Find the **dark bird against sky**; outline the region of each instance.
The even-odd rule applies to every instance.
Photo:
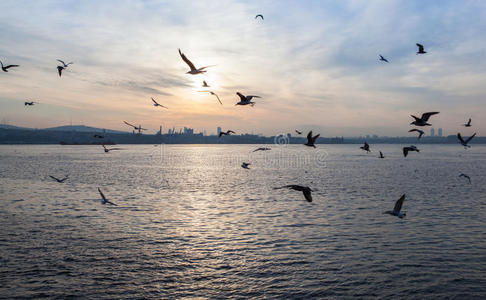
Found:
[[[359,148],[365,151],[370,152],[371,152],[370,149],[370,147],[368,143],[366,141],[363,146],[362,146]]]
[[[419,118],[413,115],[410,116],[416,120],[411,123],[410,124],[410,125],[421,126],[431,126],[431,124],[427,123],[427,122],[432,115],[439,114],[439,112],[428,112],[422,114],[421,118]]]
[[[389,61],[381,55],[379,55],[380,59],[378,60],[383,61],[389,63]]]
[[[419,139],[424,135],[424,131],[423,131],[419,129],[412,129],[407,132],[417,132],[419,133],[418,138]]]
[[[203,70],[209,67],[212,67],[213,65],[200,68],[196,68],[192,62],[182,53],[180,49],[179,48],[179,53],[184,62],[190,67],[190,71],[187,72],[187,74],[191,74],[193,75],[200,74],[206,72],[206,70]]]
[[[469,148],[472,147],[467,144],[476,136],[476,133],[475,133],[471,136],[465,140],[462,137],[460,133],[458,133],[457,136],[458,138],[460,143],[466,148]]]
[[[255,103],[251,101],[254,98],[261,98],[260,96],[252,95],[245,96],[239,92],[236,92],[236,94],[240,97],[240,101],[235,104],[236,105],[249,105],[253,106]]]
[[[4,72],[8,72],[8,69],[11,68],[15,67],[19,67],[19,65],[6,65],[5,67],[1,61],[0,62],[1,67]]]
[[[424,51],[424,46],[422,44],[416,43],[416,45],[418,48],[418,50],[416,54],[418,55],[419,54],[424,54],[428,52]]]
[[[321,135],[319,134],[315,135],[317,136],[312,136],[312,131],[309,131],[308,135],[307,136],[307,143],[303,145],[305,145],[311,147],[316,148],[315,143],[315,142],[318,138]]]
[[[155,99],[151,97],[152,101],[153,101],[153,105],[156,107],[160,107],[168,109],[167,107],[158,103]]]

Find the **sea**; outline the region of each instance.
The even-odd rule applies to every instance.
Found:
[[[371,145],[371,153],[360,150],[358,145],[330,145],[318,144],[316,148],[279,143],[270,145],[118,145],[106,147],[119,149],[105,153],[100,145],[1,145],[0,153],[0,299],[53,298],[110,299],[486,299],[486,145],[474,145],[469,149],[456,145],[417,145],[420,150],[403,157],[401,145]],[[406,195],[402,210],[407,214],[403,219],[385,214],[402,194]],[[314,202],[308,203],[300,191],[274,188],[291,184],[310,186]],[[98,188],[116,205],[102,204]],[[49,175],[59,178],[69,177],[63,184],[53,181]],[[252,152],[259,147],[268,147],[272,150]],[[248,170],[241,167],[243,162],[251,163]],[[461,172],[470,176],[471,182],[460,176]],[[378,158],[380,150],[386,158]]]

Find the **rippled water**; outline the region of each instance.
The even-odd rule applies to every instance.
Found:
[[[371,145],[374,153],[366,154],[355,145],[318,145],[317,150],[298,145],[272,146],[272,151],[250,153],[257,145],[154,145],[118,146],[125,149],[106,154],[98,146],[0,146],[0,272],[0,296],[7,298],[19,297],[146,298],[180,298],[187,297],[216,298],[349,298],[353,297],[408,298],[439,297],[486,298],[486,146],[475,145],[467,151],[458,145],[421,145],[421,153],[412,153],[404,159],[399,145]],[[272,188],[293,183],[309,185],[314,190],[314,202],[307,203],[300,192]],[[384,214],[403,193],[407,194],[403,209],[408,217],[401,219]],[[117,206],[102,205],[97,191],[98,186]],[[69,173],[70,177],[63,185],[52,181],[47,175],[61,176]],[[462,172],[471,175],[472,184],[457,176]],[[248,171],[240,167],[242,161],[253,163]],[[382,150],[387,159],[378,159],[377,149]]]

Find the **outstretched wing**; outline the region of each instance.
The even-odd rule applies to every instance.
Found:
[[[264,19],[263,15],[259,14],[255,16],[255,20],[256,19],[259,17],[261,17],[262,20],[264,20]]]
[[[403,149],[403,153],[404,157],[407,157],[409,149],[408,147],[404,147]]]
[[[417,47],[418,47],[420,52],[423,52],[424,50],[424,46],[418,43],[416,43]]]
[[[192,62],[182,53],[180,49],[178,49],[179,51],[179,53],[184,62],[189,66],[191,70],[196,70],[196,69]]]
[[[134,128],[138,128],[137,127],[125,121],[124,122],[125,124]]]
[[[312,137],[312,141],[315,142],[320,135],[320,134],[315,135],[317,136]]]
[[[154,103],[154,104],[159,105],[161,105],[159,103],[154,100],[155,99],[151,97],[151,98]]]
[[[215,96],[216,96],[217,99],[222,106],[222,103],[220,99],[217,94],[213,92],[212,94]]]
[[[57,68],[59,76],[61,77],[62,73],[63,67],[59,66]]]
[[[60,180],[57,178],[53,176],[50,175],[48,176],[55,180],[59,182]]]
[[[405,198],[405,194],[403,194],[396,202],[393,210],[395,213],[399,213],[401,209]]]
[[[303,193],[305,198],[308,202],[312,202],[312,197],[310,189],[307,189],[303,190]]]
[[[228,130],[227,133],[230,134],[228,133],[233,133],[234,135],[235,132],[231,130]]]
[[[105,196],[100,189],[99,187],[98,190],[100,194],[100,195],[104,201],[108,201],[107,200]]]
[[[461,143],[464,144],[465,144],[465,143],[460,133],[458,133],[457,136]]]
[[[203,70],[209,67],[212,67],[217,65],[208,65],[210,66],[206,66],[199,68],[199,70]]]
[[[466,144],[473,139],[476,135],[476,133],[473,134],[473,135],[468,138],[465,142]]]
[[[19,65],[8,65],[3,68],[7,69],[13,67],[19,67]]]
[[[245,96],[239,92],[236,92],[236,94],[240,97],[241,101],[246,102],[247,101]]]
[[[425,122],[427,122],[430,117],[431,116],[437,114],[439,114],[439,112],[429,112],[422,114],[422,115],[421,119]]]

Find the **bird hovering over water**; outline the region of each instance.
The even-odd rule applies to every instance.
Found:
[[[313,199],[311,194],[312,190],[310,187],[298,185],[286,185],[281,187],[276,187],[273,189],[277,189],[288,188],[294,190],[303,192],[303,194],[305,198],[308,202],[312,202]]]
[[[251,152],[263,151],[267,151],[272,149],[270,148],[264,147],[260,147],[256,149]]]
[[[370,147],[368,143],[366,141],[363,146],[362,146],[359,148],[365,151],[370,152],[371,152],[370,149]]]
[[[309,131],[308,135],[307,136],[307,143],[303,145],[305,145],[311,147],[316,148],[315,143],[315,142],[318,138],[321,135],[319,134],[315,135],[317,136],[312,136],[312,131]]]
[[[134,128],[134,130],[138,130],[138,132],[140,135],[142,130],[148,130],[146,129],[141,127],[141,125],[138,126],[138,127],[131,124],[125,121],[124,122],[125,124]]]
[[[458,138],[460,143],[466,148],[469,148],[472,147],[467,144],[476,136],[476,133],[475,133],[471,136],[465,140],[462,137],[460,133],[458,133],[457,136]]]
[[[385,158],[382,152],[380,151],[379,150],[380,155],[379,158],[383,158],[381,159]]]
[[[110,151],[115,150],[124,150],[121,148],[110,148],[110,149],[105,147],[105,145],[102,145],[103,149],[104,147],[104,152],[107,153]]]
[[[381,55],[379,55],[380,59],[378,60],[383,61],[389,63],[389,61]]]
[[[424,135],[424,131],[423,131],[419,129],[412,129],[407,132],[417,132],[419,133],[418,138],[419,139]]]
[[[243,162],[241,166],[241,167],[246,169],[250,169],[248,166],[252,164],[250,163]]]
[[[70,62],[66,64],[67,63],[63,63],[65,62],[59,59],[56,60],[60,62],[61,62],[64,68],[66,68],[71,64],[73,64],[73,62]]]
[[[210,93],[210,94],[215,96],[221,105],[223,105],[218,95],[215,93],[211,91],[198,91],[201,92],[206,92]]]
[[[408,153],[408,152],[413,151],[418,152],[420,151],[416,146],[412,145],[408,147],[403,147],[403,153],[404,157],[407,157]]]
[[[295,130],[295,132],[299,135],[303,134],[302,133],[301,131]]]
[[[68,179],[68,175],[66,175],[63,179],[59,179],[53,176],[50,175],[48,176],[59,183],[62,183],[66,180]]]
[[[117,206],[116,204],[108,200],[105,196],[100,189],[99,187],[98,190],[100,194],[101,198],[102,196],[102,200],[101,202],[103,205],[108,203],[109,204],[116,206]]]
[[[202,87],[210,87],[205,80],[204,82],[203,80],[203,84]]]
[[[413,115],[410,116],[416,120],[411,123],[410,124],[410,125],[421,126],[431,126],[431,124],[427,123],[427,122],[432,115],[439,114],[439,112],[428,112],[422,114],[421,118],[419,118]]]
[[[179,53],[184,62],[190,67],[190,71],[189,71],[185,74],[190,74],[194,75],[199,74],[206,72],[206,70],[203,70],[209,67],[211,67],[214,65],[207,66],[200,68],[196,68],[192,62],[182,53],[180,49],[179,48]]]
[[[468,180],[471,185],[471,180],[470,176],[467,175],[463,173],[462,172],[459,176],[459,177],[463,177],[467,179],[468,179]]]
[[[151,97],[152,101],[153,101],[153,105],[156,107],[162,107],[168,109],[167,107],[158,103],[155,99]]]
[[[232,132],[234,134],[235,132],[231,130],[227,130],[229,131],[223,132],[221,131],[219,134],[218,138],[221,138],[222,135],[231,135]]]
[[[1,68],[4,72],[8,72],[8,69],[11,68],[15,67],[19,67],[19,65],[8,65],[4,66],[2,62],[0,61]]]
[[[32,106],[36,103],[38,102],[30,101],[32,102],[24,102],[24,106]]]
[[[424,54],[428,52],[424,51],[424,46],[418,43],[416,43],[416,45],[418,48],[418,50],[416,54],[418,55],[419,54]]]
[[[471,127],[472,126],[471,122],[472,122],[471,118],[469,118],[468,122],[462,125],[466,127]]]
[[[401,211],[402,206],[405,199],[406,194],[403,194],[396,202],[393,210],[391,211],[386,211],[382,214],[388,214],[402,218],[406,216],[406,213]]]
[[[236,93],[240,98],[240,102],[238,102],[234,105],[249,105],[254,106],[255,102],[252,102],[251,99],[256,98],[261,98],[260,96],[252,95],[245,96],[242,94],[238,92]]]
[[[262,14],[257,14],[255,17],[256,20],[259,16],[263,21],[264,19],[264,18]]]

